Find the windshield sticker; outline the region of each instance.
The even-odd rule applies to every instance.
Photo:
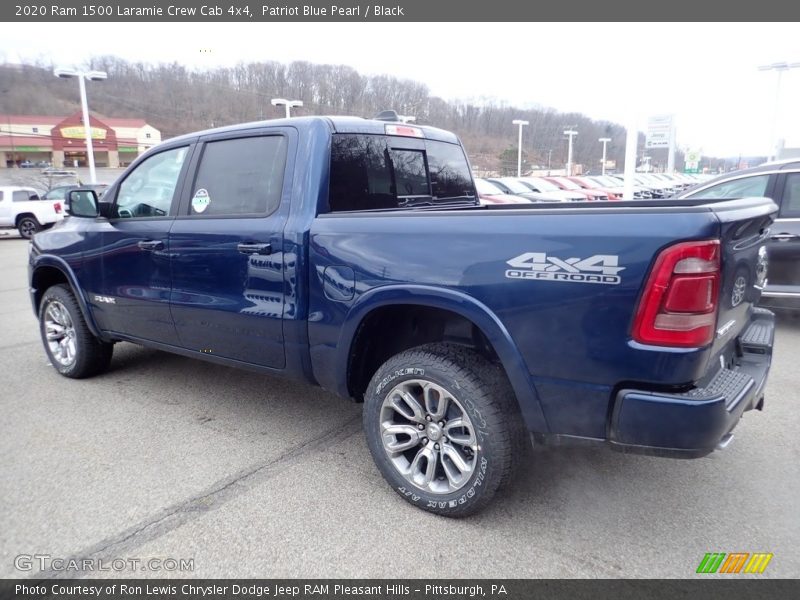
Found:
[[[554,256],[549,256],[543,252],[526,252],[506,262],[512,268],[505,271],[506,278],[566,282],[579,282],[612,285],[617,285],[622,281],[618,273],[626,268],[617,266],[620,258],[616,255],[594,255],[585,259],[577,258],[562,259]]]
[[[207,190],[204,188],[199,188],[195,193],[193,197],[191,202],[191,206],[194,212],[199,213],[203,213],[207,208],[210,203],[210,197]]]

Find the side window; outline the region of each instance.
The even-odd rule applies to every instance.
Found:
[[[272,135],[206,142],[198,168],[192,191],[188,215],[256,215],[261,216],[274,212],[280,204],[287,151],[287,141],[284,136]]]
[[[55,188],[46,193],[46,198],[49,200],[64,200],[66,197],[66,192],[70,189],[65,187],[58,187],[60,188]]]
[[[169,215],[179,176],[188,152],[188,147],[179,147],[159,153],[150,157],[136,167],[120,185],[113,212],[114,216],[122,218],[160,217]]]
[[[800,217],[800,173],[790,173],[786,175],[783,191],[780,212],[780,217],[791,218],[795,218]]]
[[[730,199],[752,196],[764,196],[769,178],[769,175],[755,175],[757,176],[746,177],[717,184],[691,194],[686,198]]]
[[[13,190],[12,201],[15,202],[23,202],[31,200],[39,200],[38,194],[24,190]]]

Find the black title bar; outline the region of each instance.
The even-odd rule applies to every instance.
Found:
[[[300,2],[281,0],[268,1],[230,0],[204,2],[200,0],[124,0],[112,2],[76,0],[4,0],[0,5],[0,20],[15,22],[300,22],[426,22],[609,21],[774,21],[777,15],[783,21],[797,20],[800,15],[800,3],[783,0],[762,0],[757,3],[684,0],[670,0],[666,2],[643,2],[639,0],[573,0],[569,2],[510,0],[399,0],[369,1],[349,0],[329,1],[307,0]],[[670,43],[676,40],[654,39],[654,44]],[[598,32],[597,43],[602,44],[602,32]]]

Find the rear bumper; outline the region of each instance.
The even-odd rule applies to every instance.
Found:
[[[734,368],[721,368],[706,386],[677,394],[655,392],[633,389],[621,389],[616,396],[610,424],[609,441],[614,449],[621,451],[684,458],[694,458],[706,455],[718,447],[724,447],[730,439],[732,431],[745,411],[763,407],[764,390],[771,361],[774,336],[774,315],[769,311],[756,308],[753,320],[738,341],[740,355]]]

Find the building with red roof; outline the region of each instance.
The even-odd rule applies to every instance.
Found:
[[[55,167],[75,167],[88,165],[84,126],[81,111],[68,116],[26,115],[0,114],[0,169],[32,163],[48,163]],[[115,167],[126,166],[142,153],[162,140],[160,132],[142,119],[107,117],[93,113],[89,117],[95,161],[97,167]]]

